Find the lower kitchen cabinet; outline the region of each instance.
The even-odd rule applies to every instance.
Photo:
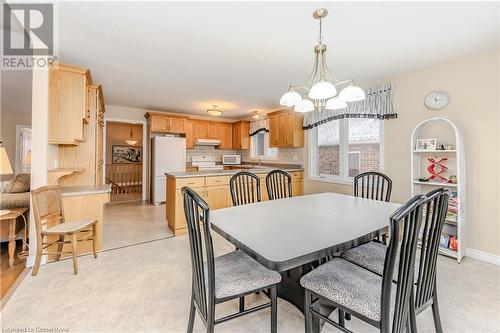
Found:
[[[187,233],[187,226],[184,213],[183,196],[181,190],[183,186],[188,186],[198,193],[207,203],[211,209],[219,209],[232,206],[229,182],[231,175],[217,176],[198,176],[193,175],[192,177],[183,178],[167,177],[167,193],[166,214],[168,226],[171,229],[175,236]],[[292,192],[293,196],[298,196],[303,194],[303,171],[294,171],[289,173],[292,177]],[[257,175],[261,180],[261,200],[264,201],[268,200],[268,196],[265,181],[266,173],[258,173]]]

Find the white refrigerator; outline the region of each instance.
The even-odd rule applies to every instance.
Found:
[[[152,138],[152,188],[151,190],[152,198],[151,202],[155,205],[166,201],[166,178],[165,173],[170,172],[186,172],[186,139],[179,137],[168,137],[156,136]]]

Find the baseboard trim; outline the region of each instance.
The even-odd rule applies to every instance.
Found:
[[[482,261],[486,262],[500,266],[500,256],[496,255],[486,252],[470,248],[466,248],[466,256]]]

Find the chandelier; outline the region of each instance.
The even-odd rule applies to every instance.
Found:
[[[299,112],[309,112],[314,110],[321,111],[324,109],[336,110],[346,108],[348,102],[355,102],[365,99],[365,93],[363,89],[355,85],[353,80],[339,81],[334,79],[334,83],[328,82],[328,75],[331,74],[326,63],[326,56],[327,46],[323,44],[322,27],[322,19],[326,17],[328,13],[327,9],[322,8],[314,11],[313,18],[319,20],[319,34],[318,43],[314,48],[315,59],[313,69],[304,86],[298,86],[290,85],[288,91],[280,98],[280,104],[289,107],[294,107],[294,111]],[[304,89],[305,92],[302,97],[295,89]],[[344,87],[337,95],[337,88],[342,86]]]
[[[124,141],[129,145],[133,145],[131,146],[135,145],[138,141],[139,140],[134,140],[133,137],[134,133],[133,132],[133,124],[131,124],[130,127],[130,139]]]
[[[221,116],[223,112],[219,109],[218,105],[213,105],[212,108],[207,109],[207,113],[212,116]]]

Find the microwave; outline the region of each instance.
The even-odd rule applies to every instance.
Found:
[[[241,164],[241,155],[223,155],[223,164],[226,165],[237,165]]]

